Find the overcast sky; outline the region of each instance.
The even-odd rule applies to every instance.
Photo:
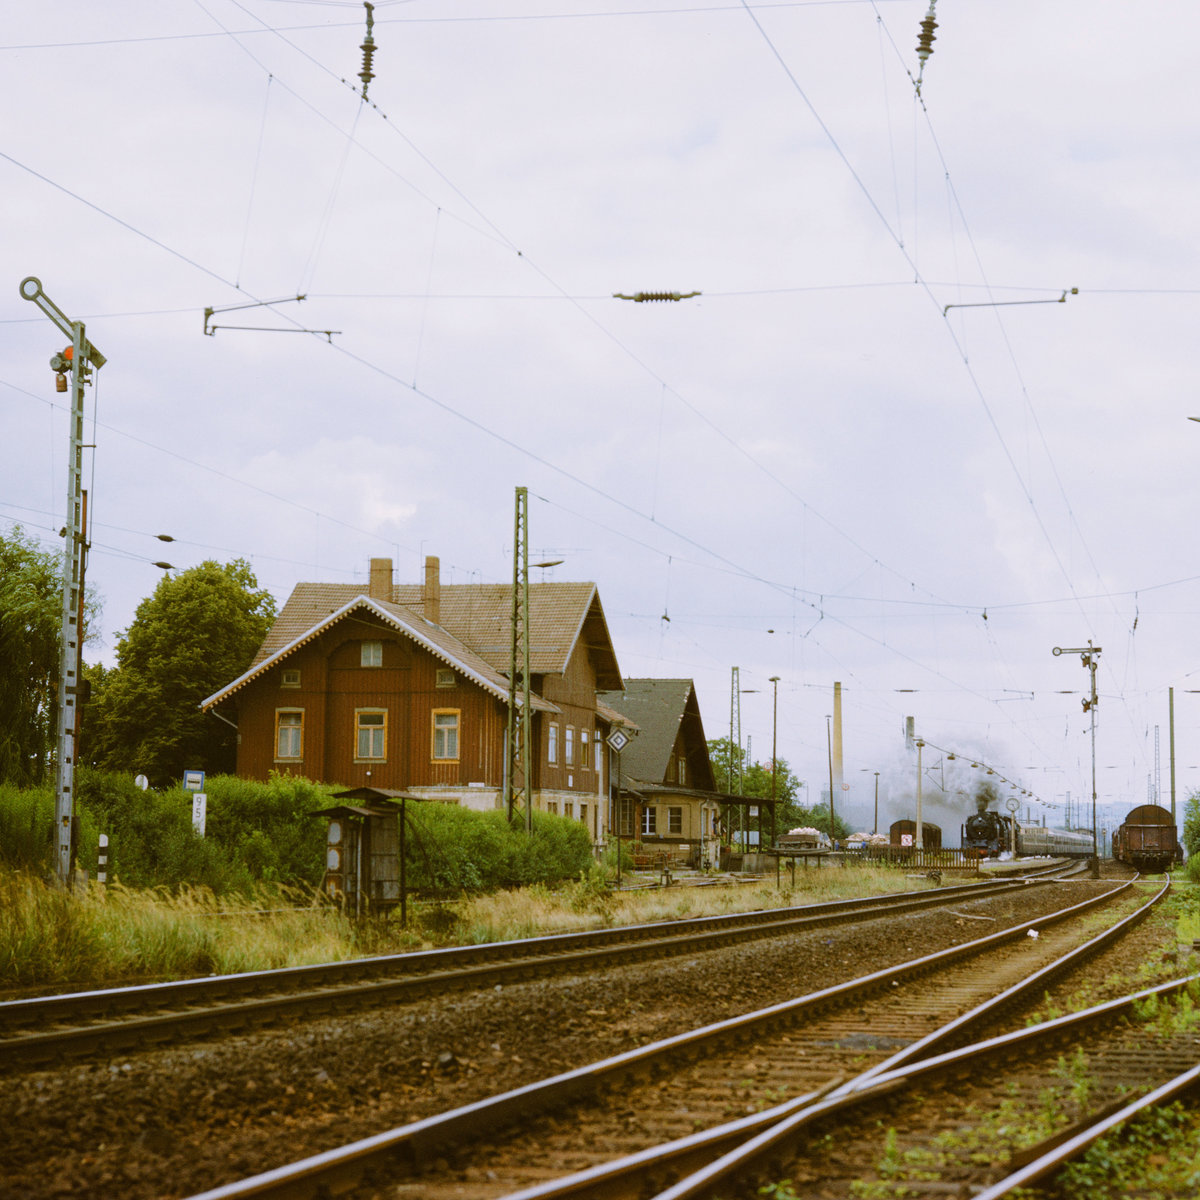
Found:
[[[846,810],[866,820],[880,770],[883,821],[910,814],[916,765],[903,746],[905,716],[928,741],[926,801],[947,788],[946,826],[960,821],[978,760],[1058,809],[1021,802],[1054,823],[1091,790],[1085,668],[1051,647],[1102,646],[1097,734],[1098,793],[1113,816],[1169,787],[1168,687],[1175,687],[1178,804],[1200,781],[1200,567],[1196,553],[1200,450],[1196,382],[1200,224],[1200,8],[1181,0],[1134,8],[1109,0],[938,0],[936,40],[917,94],[917,37],[929,0],[743,3],[721,0],[383,0],[374,7],[375,77],[360,97],[365,7],[318,0],[175,0],[169,3],[10,5],[2,40],[0,368],[0,530],[18,523],[56,550],[65,509],[68,419],[47,360],[65,341],[17,288],[31,274],[109,359],[88,399],[86,473],[94,522],[88,580],[104,600],[102,636],[89,655],[113,663],[117,638],[162,574],[151,562],[246,559],[281,604],[297,580],[364,581],[370,556],[393,556],[399,581],[417,581],[425,554],[440,555],[444,582],[511,580],[514,488],[529,487],[531,555],[565,560],[544,577],[596,580],[625,676],[694,677],[709,738],[729,734],[731,667],[740,668],[742,734],[756,760],[771,758],[772,674],[778,678],[778,747],[817,798],[828,785],[826,727],[835,679],[844,685]],[[680,303],[628,303],[612,293],[700,291]]]

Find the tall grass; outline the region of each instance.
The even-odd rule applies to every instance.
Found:
[[[44,870],[51,869],[54,861],[54,824],[55,802],[53,789],[49,786],[22,789],[0,782],[0,863],[15,867],[22,865]]]
[[[77,989],[140,981],[260,970],[445,945],[491,942],[573,931],[767,908],[929,886],[898,871],[863,867],[797,873],[797,888],[776,890],[771,883],[725,887],[680,887],[613,893],[599,867],[581,873],[578,881],[556,888],[541,884],[450,901],[410,903],[410,928],[402,929],[396,911],[387,919],[356,923],[302,889],[266,885],[246,894],[217,895],[205,887],[135,889],[116,884],[69,893],[30,873],[0,867],[0,985],[12,988]]]
[[[413,948],[419,940],[396,927],[357,926],[330,906],[313,906],[302,892],[277,888],[247,896],[217,897],[208,889],[186,887],[177,891],[93,886],[84,892],[67,892],[27,873],[0,870],[0,984],[21,988],[86,988],[122,982],[260,970],[356,957],[366,953]]]
[[[787,872],[782,873],[780,889],[769,878],[755,883],[730,886],[649,888],[614,893],[604,886],[601,871],[585,871],[577,881],[555,889],[539,886],[467,897],[423,915],[423,929],[428,937],[441,942],[481,943],[549,934],[776,908],[884,893],[926,889],[932,885],[924,879],[911,879],[902,871],[886,867],[850,866],[843,868],[797,870],[794,888]]]

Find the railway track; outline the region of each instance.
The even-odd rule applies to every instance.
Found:
[[[1186,1020],[1155,1035],[1138,1019],[1137,1009],[1200,991],[1200,974],[1192,973],[1103,1004],[908,1063],[882,1063],[822,1095],[803,1097],[780,1118],[715,1159],[652,1191],[654,1200],[750,1200],[764,1181],[787,1178],[792,1195],[853,1198],[874,1187],[869,1194],[970,1196],[974,1200],[999,1200],[1050,1176],[1106,1134],[1149,1109],[1200,1089],[1196,1027]],[[1019,1146],[1022,1125],[1036,1126],[1031,1114],[1054,1112],[1065,1126],[1038,1144]],[[523,1200],[595,1193],[535,1188],[519,1193]],[[1131,1196],[1192,1195],[1193,1191],[1134,1190]],[[880,1131],[885,1123],[901,1137],[892,1141]],[[1187,1016],[1192,1002],[1184,997],[1178,1011]]]
[[[1150,911],[1147,904],[1101,936],[1084,939],[1077,920],[1120,893],[1131,903],[1129,884],[1089,900],[968,943],[737,1018],[695,1030],[303,1160],[202,1194],[202,1200],[314,1195],[358,1185],[354,1195],[439,1199],[446,1197],[645,1195],[647,1176],[676,1178],[771,1128],[833,1086],[828,1104],[857,1105],[859,1092],[893,1088],[888,1074],[915,1056],[929,1056],[974,1036],[974,1031],[1104,946]]]
[[[470,988],[480,989],[569,972],[604,969],[620,964],[691,954],[753,938],[766,938],[831,925],[902,914],[1005,892],[1064,871],[1052,865],[1025,877],[937,888],[926,891],[594,931],[267,971],[0,1002],[0,1069],[43,1064],[69,1058],[264,1026],[285,1020],[346,1011],[353,1007],[410,1000]]]

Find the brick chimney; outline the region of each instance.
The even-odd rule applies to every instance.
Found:
[[[391,603],[393,596],[393,564],[391,558],[370,558],[369,596],[373,599]]]
[[[427,556],[425,560],[425,579],[423,593],[423,614],[426,619],[436,624],[440,624],[440,559],[435,556]]]

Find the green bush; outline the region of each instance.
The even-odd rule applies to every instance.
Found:
[[[0,784],[0,861],[9,866],[26,868],[34,872],[51,871],[54,864],[54,827],[55,797],[52,787],[21,789],[9,784]]]
[[[206,835],[225,848],[255,879],[292,885],[319,885],[323,874],[326,821],[311,815],[315,811],[335,805],[331,788],[301,778],[274,774],[266,784],[226,775],[213,777],[205,783],[208,799]]]
[[[323,868],[324,823],[307,815],[313,810],[330,806],[329,792],[304,779],[274,777],[265,784],[227,776],[213,776],[206,781],[207,810],[205,838],[197,837],[192,826],[192,795],[178,788],[161,791],[139,789],[126,773],[80,769],[77,792],[80,810],[90,815],[89,825],[109,835],[109,875],[131,886],[177,886],[182,883],[207,886],[215,892],[246,891],[259,881],[309,886],[319,884]],[[81,852],[80,865],[94,868],[94,852],[85,858]]]
[[[532,837],[526,834],[523,816],[515,817],[511,826],[502,811],[480,813],[452,805],[428,802],[407,804],[406,881],[409,887],[441,893],[473,892],[577,878],[592,862],[590,837],[582,822],[534,812]]]
[[[200,839],[192,828],[192,795],[179,788],[142,791],[128,774],[80,767],[76,774],[77,852],[79,865],[95,875],[99,833],[108,834],[108,877],[131,887],[206,887],[218,894],[252,891],[260,882],[305,888],[319,886],[323,875],[326,822],[312,813],[335,804],[332,788],[299,778],[276,776],[264,783],[224,775],[207,778],[206,836]],[[481,813],[437,802],[407,803],[406,882],[414,890],[450,895],[577,879],[593,862],[588,832],[581,822],[535,812],[532,836],[526,835],[523,816],[510,825],[501,811]],[[26,789],[0,787],[0,862],[44,874],[53,870],[54,796],[51,788]]]
[[[0,864],[27,870],[36,874],[53,875],[56,868],[56,849],[54,831],[56,801],[54,787],[50,784],[20,790],[10,785],[0,785]],[[94,861],[97,842],[97,831],[91,813],[77,807],[75,815],[76,853],[80,861]]]

